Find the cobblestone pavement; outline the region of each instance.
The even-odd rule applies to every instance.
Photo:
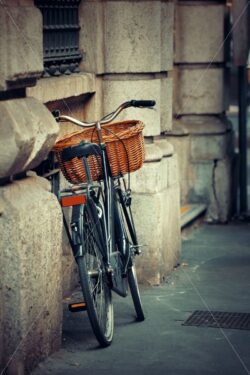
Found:
[[[142,288],[142,297],[147,316],[146,322],[136,324],[130,299],[115,298],[115,333],[113,345],[106,349],[98,348],[92,333],[85,313],[70,314],[65,312],[62,349],[37,367],[32,375],[61,374],[105,374],[114,375],[132,374],[205,375],[227,374],[240,375],[250,374],[250,331],[243,330],[182,326],[183,321],[195,310],[208,310],[228,312],[250,312],[250,225],[245,223],[233,223],[226,225],[205,225],[196,230],[183,244],[182,257],[179,266],[161,286]]]

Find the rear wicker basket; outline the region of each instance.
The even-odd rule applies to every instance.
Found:
[[[104,143],[106,143],[108,157],[111,169],[112,175],[117,176],[138,170],[142,165],[145,159],[144,142],[142,131],[144,127],[144,123],[134,120],[109,124],[102,127],[102,135]],[[95,127],[75,132],[65,136],[56,142],[53,148],[63,174],[68,181],[74,184],[86,182],[86,175],[82,160],[76,157],[71,160],[66,162],[62,160],[61,154],[64,148],[68,147],[75,146],[84,140],[94,143],[98,143],[98,139]],[[88,162],[92,178],[94,181],[102,179],[102,168],[100,156],[92,155],[88,157]]]

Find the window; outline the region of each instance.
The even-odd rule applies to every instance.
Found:
[[[79,64],[82,58],[82,55],[79,49],[79,29],[80,31],[78,12],[79,5],[81,0],[35,0],[36,6],[41,10],[43,17],[43,43],[44,65],[44,77],[53,76],[58,76],[62,74],[69,74],[79,72]]]

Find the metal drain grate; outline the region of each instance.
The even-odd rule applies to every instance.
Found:
[[[250,313],[240,313],[230,312],[208,311],[202,311],[196,310],[191,315],[182,325],[186,326],[209,327],[218,328],[233,329],[250,330]]]

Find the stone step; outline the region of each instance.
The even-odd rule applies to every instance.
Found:
[[[181,207],[181,229],[183,229],[192,223],[197,219],[201,217],[205,212],[207,208],[208,207],[204,204],[186,204]]]

